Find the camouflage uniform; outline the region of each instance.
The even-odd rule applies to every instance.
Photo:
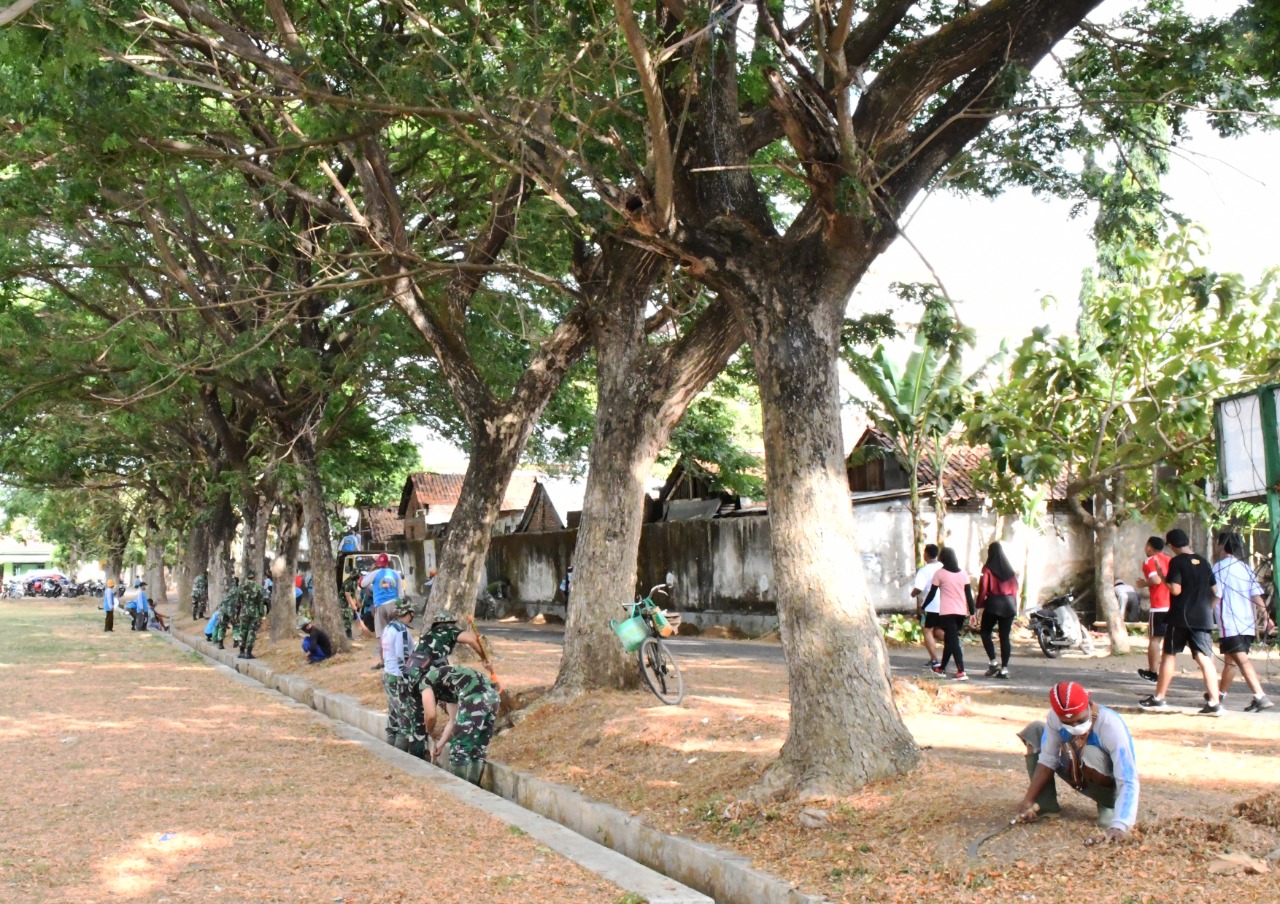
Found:
[[[266,611],[267,598],[265,589],[249,574],[239,589],[239,620],[236,624],[236,634],[240,649],[239,658],[254,658],[252,652],[259,626]]]
[[[454,623],[433,623],[423,634],[414,649],[412,661],[406,663],[404,691],[406,713],[410,719],[411,752],[425,757],[427,736],[422,691],[425,673],[429,668],[449,666],[448,656],[456,648],[457,639],[463,630]]]
[[[388,743],[402,750],[410,750],[415,740],[415,730],[412,711],[407,702],[414,686],[406,676],[393,674],[389,671],[384,671],[383,676],[384,689],[387,700],[387,720],[386,733]],[[394,619],[387,626],[387,631],[403,631],[408,636],[408,630],[401,621]],[[422,708],[419,695],[419,713]]]
[[[361,596],[359,585],[360,573],[354,573],[342,584],[342,618],[344,630],[348,639],[352,639],[352,630],[355,614],[348,599],[348,595],[359,603]]]
[[[192,588],[192,614],[193,620],[203,619],[207,616],[208,594],[207,579],[205,575],[199,575],[194,580]]]
[[[232,586],[228,590],[219,607],[220,617],[213,633],[212,640],[219,648],[223,649],[223,641],[228,631],[232,631],[237,623],[240,606],[240,585],[233,580]]]
[[[490,741],[492,737],[499,705],[499,694],[492,682],[481,673],[466,666],[433,666],[423,673],[423,682],[431,687],[439,700],[456,703],[458,708],[450,741],[450,751],[446,769],[473,784],[479,784]]]

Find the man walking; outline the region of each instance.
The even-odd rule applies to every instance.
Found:
[[[237,639],[240,651],[237,658],[249,660],[256,659],[252,652],[256,639],[256,635],[262,619],[266,613],[266,597],[265,590],[255,579],[253,572],[248,571],[240,588],[239,609],[239,620],[236,625]]]
[[[943,640],[939,609],[941,600],[936,598],[926,606],[924,600],[932,585],[933,576],[941,567],[941,563],[937,561],[939,548],[936,544],[929,544],[924,547],[924,564],[916,571],[911,596],[915,602],[917,617],[921,620],[923,641],[929,656],[928,668],[933,669],[940,665],[937,644]]]
[[[360,588],[370,588],[373,597],[374,631],[376,638],[381,641],[385,628],[394,617],[395,604],[404,597],[403,581],[398,573],[389,567],[389,556],[381,552],[375,559],[375,568],[361,579]],[[386,658],[380,658],[373,668],[382,668]]]
[[[1139,701],[1139,705],[1148,710],[1169,709],[1165,697],[1176,671],[1176,656],[1189,646],[1193,659],[1200,668],[1206,689],[1206,703],[1197,714],[1218,717],[1221,713],[1218,679],[1213,661],[1212,637],[1214,599],[1218,591],[1213,571],[1206,559],[1194,553],[1186,531],[1176,528],[1166,534],[1166,541],[1174,553],[1165,579],[1170,593],[1170,605],[1164,638],[1156,691]]]
[[[1218,535],[1216,547],[1219,557],[1212,569],[1220,594],[1215,615],[1219,630],[1219,645],[1224,664],[1219,687],[1220,699],[1225,699],[1237,668],[1254,695],[1252,699],[1245,712],[1259,712],[1273,707],[1273,703],[1266,696],[1249,657],[1249,652],[1257,630],[1257,614],[1261,614],[1265,626],[1267,617],[1262,588],[1254,572],[1245,561],[1242,537],[1234,532],[1223,532]]]
[[[1156,682],[1158,675],[1161,646],[1165,632],[1170,600],[1169,590],[1165,580],[1171,558],[1165,553],[1165,541],[1157,536],[1151,536],[1146,543],[1145,552],[1147,557],[1142,566],[1143,577],[1137,581],[1138,586],[1147,588],[1149,592],[1149,614],[1147,660],[1147,669],[1139,669],[1138,674],[1147,681]]]

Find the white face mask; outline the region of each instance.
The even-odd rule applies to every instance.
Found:
[[[1070,734],[1077,737],[1087,735],[1091,729],[1092,725],[1092,719],[1075,725],[1063,724],[1063,728]]]

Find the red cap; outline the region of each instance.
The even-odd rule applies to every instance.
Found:
[[[388,555],[384,553],[380,553],[375,559],[375,567],[387,567],[389,564],[389,559]]]
[[[1088,692],[1078,683],[1067,681],[1056,684],[1051,690],[1049,696],[1051,707],[1060,719],[1077,717],[1089,707],[1090,698]]]

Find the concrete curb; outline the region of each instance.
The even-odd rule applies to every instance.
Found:
[[[611,806],[587,799],[571,789],[545,781],[490,759],[485,773],[483,790],[384,743],[386,715],[366,708],[350,696],[323,691],[301,676],[276,673],[256,660],[238,660],[234,650],[219,650],[205,640],[175,632],[170,638],[209,659],[363,733],[358,740],[378,756],[428,780],[450,795],[519,827],[576,862],[654,904],[676,904],[680,902],[715,902],[719,904],[822,904],[828,899],[802,893],[783,880],[751,868],[749,858],[703,843],[663,833]],[[594,866],[593,850],[623,860],[629,868],[646,872],[672,889],[635,886],[623,880],[620,866],[616,874]],[[549,825],[590,847],[568,851],[517,819],[536,820],[535,826]]]

